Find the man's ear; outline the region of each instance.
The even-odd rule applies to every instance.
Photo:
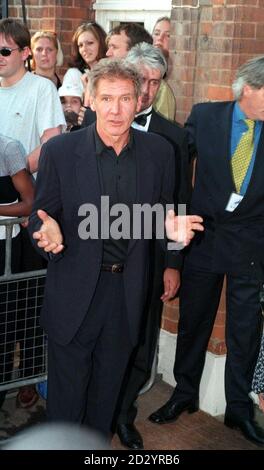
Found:
[[[250,85],[246,84],[245,84],[243,88],[243,96],[249,97],[252,93],[252,87]]]
[[[94,98],[91,94],[90,99],[90,108],[93,110],[91,111],[96,111],[94,103]]]
[[[25,47],[24,49],[23,47],[22,53],[22,57],[23,61],[26,61],[30,55],[31,57],[32,55],[32,53],[29,47]]]
[[[140,95],[137,100],[136,111],[136,113],[140,112],[142,105],[142,99]]]

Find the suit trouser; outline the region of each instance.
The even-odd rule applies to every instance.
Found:
[[[49,338],[48,345],[48,388],[47,411],[48,419],[68,422],[83,423],[106,434],[110,432],[111,425],[117,399],[127,364],[132,351],[132,346],[130,338],[124,296],[123,275],[101,272],[94,297],[85,318],[78,331],[70,343],[65,345],[60,345]]]
[[[261,319],[259,299],[259,282],[245,277],[238,277],[227,275],[226,300],[226,338],[227,352],[225,372],[225,389],[227,405],[227,412],[237,415],[245,420],[253,416],[253,403],[248,395],[251,390],[251,383],[259,349],[261,334]],[[177,384],[172,399],[183,400],[197,398],[199,394],[199,386],[204,364],[207,345],[212,331],[222,289],[224,276],[220,274],[216,274],[199,270],[187,266],[183,271],[180,298],[180,316],[174,372],[174,376]]]
[[[145,309],[143,321],[140,334],[140,340],[138,345],[133,353],[128,366],[118,402],[116,423],[133,423],[137,414],[136,400],[141,389],[149,379],[151,375],[152,367],[157,343],[163,304],[160,298],[163,292],[164,252],[159,242],[152,243],[153,254],[152,262],[154,261],[152,268],[152,272],[153,276],[150,280],[148,298]]]

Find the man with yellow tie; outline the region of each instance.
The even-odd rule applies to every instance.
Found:
[[[195,180],[190,211],[203,217],[205,230],[196,234],[186,253],[180,296],[180,317],[174,373],[177,385],[169,401],[148,418],[153,422],[159,424],[175,421],[183,411],[195,412],[198,408],[199,386],[204,364],[206,349],[213,327],[225,275],[227,282],[226,292],[227,302],[226,338],[227,352],[225,372],[225,384],[226,402],[225,425],[231,428],[238,428],[246,438],[260,445],[264,445],[264,431],[254,422],[254,406],[249,394],[260,343],[261,331],[261,316],[259,298],[260,279],[263,279],[264,254],[264,55],[250,60],[238,70],[233,86],[235,101],[196,104],[193,108],[186,125],[188,131],[191,152],[197,159]]]

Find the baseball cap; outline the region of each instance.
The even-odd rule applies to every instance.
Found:
[[[69,96],[76,96],[81,98],[82,100],[83,94],[83,88],[81,84],[79,85],[75,83],[63,83],[61,87],[58,90],[59,95],[60,97]]]

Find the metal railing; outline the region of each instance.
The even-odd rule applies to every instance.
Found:
[[[26,220],[22,218],[14,218],[10,219],[0,219],[0,225],[6,226],[5,261],[5,266],[4,273],[0,278],[0,391],[12,389],[18,387],[43,381],[47,378],[47,350],[46,337],[39,323],[40,312],[43,300],[46,274],[46,270],[42,270],[17,273],[12,273],[11,266],[12,242],[12,229],[14,224],[21,223]]]

